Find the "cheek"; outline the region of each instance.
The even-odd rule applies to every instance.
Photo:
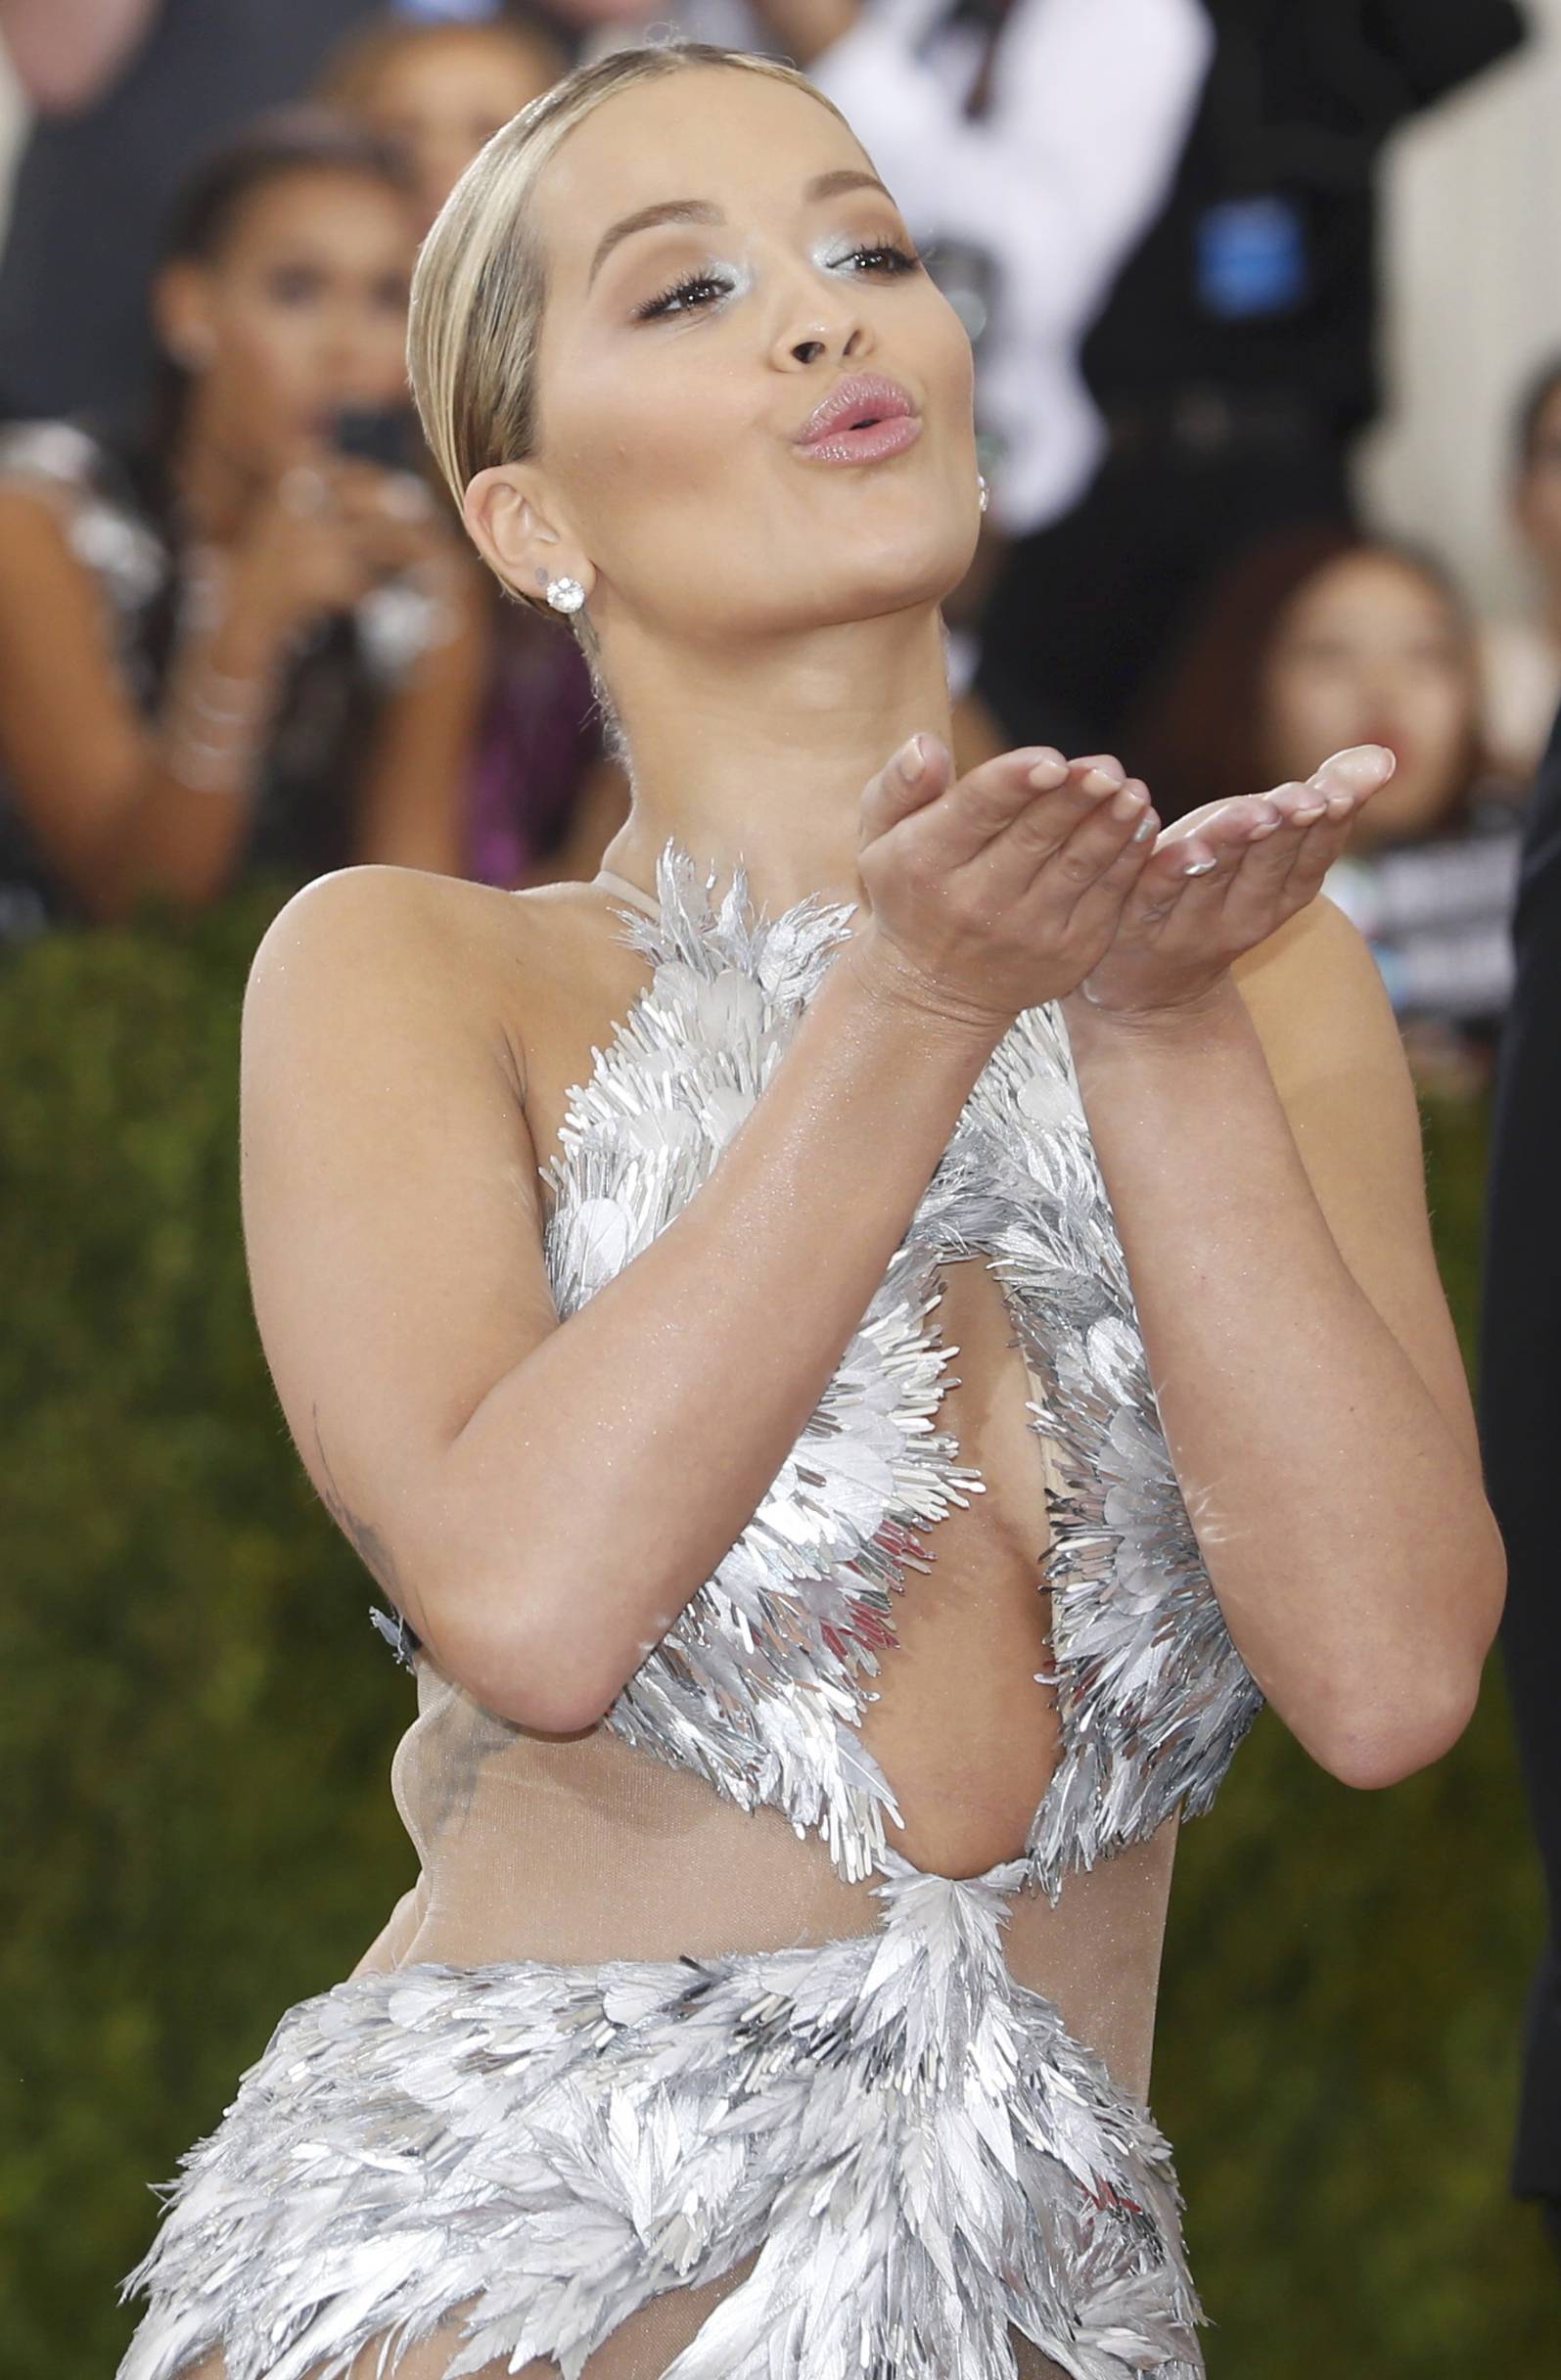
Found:
[[[1306,778],[1333,752],[1355,740],[1350,729],[1360,709],[1358,693],[1349,678],[1334,673],[1297,669],[1279,673],[1273,684],[1268,712],[1272,760],[1281,777]]]
[[[302,318],[276,307],[257,303],[236,309],[231,318],[229,343],[236,368],[244,374],[255,399],[262,404],[284,398],[299,378],[308,341]]]
[[[681,364],[665,353],[637,370],[582,377],[573,399],[566,393],[556,415],[562,426],[552,442],[568,483],[583,492],[582,522],[618,549],[639,543],[641,517],[658,539],[677,535],[679,523],[697,524],[700,536],[709,535],[711,507],[741,506],[744,482],[752,505],[764,432],[752,421],[752,402],[723,401],[725,389],[720,371]]]

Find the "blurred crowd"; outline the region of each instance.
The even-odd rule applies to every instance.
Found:
[[[1476,618],[1434,545],[1388,540],[1356,513],[1351,455],[1380,409],[1376,218],[1384,143],[1525,40],[1513,0],[0,0],[0,35],[29,109],[0,264],[0,948],[68,923],[121,919],[152,890],[199,906],[263,867],[298,881],[348,863],[385,860],[511,888],[590,875],[627,810],[627,780],[573,633],[486,578],[431,473],[404,387],[404,315],[417,242],[484,140],[574,64],[666,26],[798,63],[852,121],[975,344],[979,452],[992,493],[975,565],[944,610],[959,765],[1024,741],[1114,752],[1148,781],[1164,816],[1307,773],[1347,743],[1389,743],[1400,766],[1328,888],[1370,938],[1421,1079],[1454,1089],[1483,1083],[1511,983],[1509,927],[1525,801],[1561,694],[1561,360],[1513,397],[1511,499],[1535,568],[1529,617]]]

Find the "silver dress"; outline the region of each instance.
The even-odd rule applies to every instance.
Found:
[[[150,2299],[117,2380],[172,2380],[219,2350],[227,2380],[359,2380],[365,2373],[556,2370],[573,2380],[995,2380],[1051,2370],[1081,2380],[1197,2380],[1204,2369],[1171,2152],[1144,2103],[1004,1960],[1002,1931],[1022,1899],[1057,1903],[1067,1878],[1120,1859],[1172,1817],[1205,1811],[1261,1703],[1206,1577],[1159,1422],[1124,1259],[1055,1010],[1021,1015],[980,1077],[908,1230],[818,1406],[747,1528],[615,1701],[601,1734],[631,1770],[676,1772],[692,1799],[824,1848],[833,1873],[881,1904],[869,1929],[804,1945],[650,1959],[411,1958],[354,1975],[287,2011],[215,2129],[182,2157],[152,2246],[120,2286]],[[899,1810],[857,1724],[938,1520],[982,1487],[937,1420],[946,1356],[933,1321],[942,1265],[978,1255],[994,1272],[1033,1385],[1030,1419],[1052,1452],[1049,1665],[1062,1751],[1020,1855],[967,1879],[919,1870],[887,1838]],[[763,1087],[853,913],[811,898],[772,919],[753,912],[741,871],[718,903],[688,853],[669,843],[659,861],[657,911],[624,909],[625,938],[652,965],[650,982],[572,1097],[547,1187],[546,1261],[565,1321],[687,1205]],[[727,2276],[670,2357],[606,2359],[636,2317]],[[426,1668],[416,1637],[374,1614],[405,1662]]]

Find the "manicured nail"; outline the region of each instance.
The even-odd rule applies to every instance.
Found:
[[[1155,812],[1151,809],[1142,820],[1131,838],[1132,843],[1141,844],[1147,841],[1158,832],[1159,821]]]
[[[1111,803],[1110,815],[1119,822],[1124,823],[1135,816],[1147,799],[1146,791],[1136,782],[1128,782],[1122,787]]]
[[[1213,871],[1217,865],[1217,857],[1210,855],[1190,861],[1184,866],[1182,873],[1189,878],[1203,876]]]
[[[1116,793],[1124,787],[1125,779],[1099,768],[1093,768],[1087,772],[1080,782],[1082,790],[1093,799],[1102,799],[1107,793]]]
[[[896,766],[903,781],[908,784],[915,784],[924,772],[926,755],[922,736],[918,733],[909,740],[896,756]]]

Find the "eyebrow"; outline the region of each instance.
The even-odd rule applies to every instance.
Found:
[[[587,276],[587,292],[612,250],[636,232],[672,221],[719,224],[726,220],[720,209],[707,200],[683,199],[659,203],[622,218],[610,227],[599,242]],[[891,199],[891,194],[877,176],[856,169],[837,168],[817,176],[803,186],[803,203],[813,202],[858,188],[872,188]]]

